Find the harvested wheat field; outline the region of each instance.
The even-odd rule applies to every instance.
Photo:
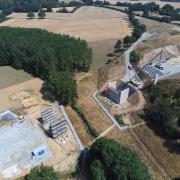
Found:
[[[102,40],[118,38],[122,38],[127,35],[131,35],[131,30],[129,26],[127,14],[116,11],[99,7],[83,6],[73,13],[47,13],[46,19],[32,19],[30,20],[26,19],[26,13],[15,13],[10,15],[11,19],[4,22],[0,24],[2,26],[21,27],[32,28],[38,28],[45,29],[51,32],[65,34],[79,38],[87,40],[88,42]]]

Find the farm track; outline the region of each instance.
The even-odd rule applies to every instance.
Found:
[[[144,155],[153,163],[160,173],[164,178],[165,179],[170,179],[169,175],[167,173],[163,167],[162,167],[157,159],[152,153],[153,152],[149,151],[145,144],[144,144],[142,139],[137,134],[134,130],[133,128],[129,128],[128,131],[131,136],[135,141],[141,149]]]

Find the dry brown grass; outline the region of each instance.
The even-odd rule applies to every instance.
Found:
[[[177,45],[177,47],[180,51],[180,35],[178,31],[174,31],[170,29],[168,30],[167,28],[167,32],[163,32],[159,33],[159,35],[145,41],[139,44],[136,50],[138,51],[142,59],[145,54],[150,52],[154,50],[155,49],[166,46],[171,45]]]
[[[76,112],[69,106],[68,105],[65,109],[73,125],[77,132],[79,137],[84,145],[87,147],[88,147],[92,144],[92,140],[91,137],[86,130],[86,126],[82,120],[80,118]]]
[[[115,43],[116,43],[117,39],[110,39],[106,40],[96,41],[90,42],[88,43],[89,47],[91,47],[93,51],[93,61],[91,67],[92,70],[96,70],[101,67],[104,66],[107,59],[107,54],[111,52],[113,52]]]
[[[111,120],[109,119],[103,111],[97,104],[92,97],[92,93],[95,91],[96,87],[97,79],[97,75],[92,73],[91,75],[86,77],[79,82],[78,85],[78,92],[79,98],[77,104],[78,106],[83,112],[86,116],[88,120],[88,121],[95,130],[99,133],[101,133],[111,126],[112,124]]]
[[[165,140],[154,133],[152,129],[145,125],[134,128],[136,132],[139,136],[140,136],[144,143],[152,153],[158,160],[161,165],[172,178],[175,177],[179,177],[180,175],[179,166],[180,168],[180,155],[172,152],[166,147],[165,146]]]
[[[87,6],[82,7],[73,13],[64,14],[62,13],[47,13],[47,19],[34,19],[30,20],[26,19],[26,14],[20,13],[10,16],[17,19],[11,19],[2,23],[1,26],[21,27],[34,28],[38,28],[45,29],[51,32],[66,34],[73,36],[77,38],[79,37],[88,41],[94,41],[110,39],[117,38],[122,38],[127,35],[131,34],[131,29],[129,28],[129,24],[125,18],[127,18],[126,14],[108,9],[97,7],[91,7]]]
[[[122,78],[125,72],[124,57],[122,54],[117,60],[118,60],[118,64],[114,63],[116,62],[109,64],[105,65],[102,67],[98,69],[98,74],[97,87],[98,89],[102,87],[106,82],[110,80],[113,81],[111,80],[115,80],[119,79],[118,80]]]
[[[126,145],[124,146],[128,146],[137,152],[148,166],[149,168],[150,173],[153,179],[158,180],[164,180],[164,179],[160,173],[158,172],[156,168],[146,156],[143,152],[141,148],[137,143],[132,137],[128,130],[119,131],[117,128],[114,128],[106,137],[108,138],[115,139],[121,144]]]

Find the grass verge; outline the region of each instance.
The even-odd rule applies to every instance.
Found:
[[[74,109],[81,119],[85,124],[89,133],[92,137],[93,138],[99,137],[98,136],[98,134],[94,128],[92,127],[91,126],[88,121],[86,117],[83,112],[82,112],[80,108],[79,108],[75,105],[73,105],[72,108]]]

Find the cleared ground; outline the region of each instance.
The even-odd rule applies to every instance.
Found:
[[[73,36],[77,38],[79,37],[88,41],[94,41],[110,39],[123,37],[127,35],[131,34],[131,29],[129,28],[129,24],[127,20],[127,15],[123,13],[115,11],[108,9],[97,7],[85,6],[80,8],[74,13],[47,13],[47,18],[42,20],[43,19],[36,19],[30,20],[26,19],[26,13],[19,13],[13,14],[10,16],[17,19],[11,19],[2,23],[1,26],[23,27],[32,28],[40,28],[45,29],[49,31],[57,33],[66,34]]]
[[[16,70],[8,66],[0,66],[0,89],[20,83],[28,80],[33,79],[33,77],[29,74],[25,72],[22,70]]]
[[[1,173],[0,178],[10,178],[14,176],[21,175],[22,172],[27,171],[27,170],[35,165],[39,164],[44,160],[46,160],[52,156],[52,154],[48,149],[46,156],[38,160],[34,161],[31,160],[31,152],[35,149],[42,145],[46,144],[46,138],[42,131],[39,131],[38,128],[33,126],[30,119],[26,119],[25,121],[21,123],[17,123],[12,126],[5,126],[1,128],[0,129],[0,135],[1,133],[0,140],[1,145],[0,154],[0,169]]]
[[[53,155],[45,164],[53,166],[57,171],[64,172],[74,171],[79,153],[79,149],[76,141],[69,127],[67,132],[68,138],[67,137],[63,146],[58,145],[53,139],[48,137],[39,121],[41,116],[39,111],[47,105],[57,106],[55,103],[51,103],[43,99],[40,91],[43,81],[35,77],[34,79],[10,86],[0,90],[1,99],[0,104],[0,112],[4,111],[8,109],[12,110],[14,112],[19,115],[25,115],[25,117],[31,117],[32,119],[31,126],[38,128],[38,132],[44,135],[44,139],[48,145]],[[34,136],[30,134],[23,134],[19,131],[19,135],[14,133],[13,138],[17,138],[18,140],[13,140],[14,144],[11,143],[7,136],[4,136],[3,142],[8,142],[14,147],[8,148],[13,154],[13,152],[18,155],[16,159],[11,160],[12,164],[16,160],[19,164],[19,158],[21,158],[21,155],[16,153],[16,149],[22,154],[26,149],[23,150],[18,150],[18,148],[23,142],[21,142],[21,138],[29,142],[28,138],[30,135],[32,139]],[[21,175],[24,175],[29,172],[30,167],[25,167],[21,169]],[[5,123],[0,125],[3,128],[7,126],[11,129],[10,122]],[[39,135],[35,135],[38,141],[40,137]],[[27,148],[32,144],[30,142],[29,146],[23,145]],[[0,169],[2,163],[0,160]],[[13,148],[16,146],[15,151]],[[25,156],[23,153],[22,157]],[[27,133],[29,132],[25,131]],[[13,134],[9,133],[11,135]]]

